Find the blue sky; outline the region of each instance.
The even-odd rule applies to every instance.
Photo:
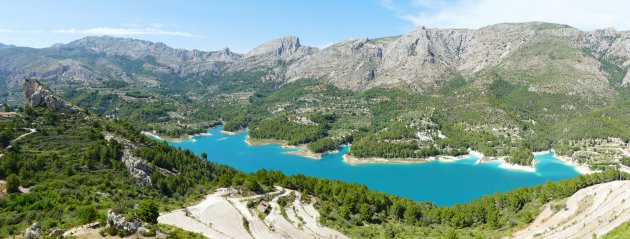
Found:
[[[417,26],[460,28],[476,28],[501,22],[546,21],[563,23],[587,30],[598,28],[614,27],[620,30],[630,30],[630,14],[624,13],[630,6],[623,1],[609,0],[596,1],[584,0],[452,0],[448,1],[426,0],[272,0],[246,1],[242,0],[176,1],[147,0],[127,1],[116,0],[104,1],[64,1],[0,0],[0,43],[34,47],[46,47],[58,42],[65,43],[89,35],[109,35],[159,41],[178,48],[212,50],[229,47],[234,51],[243,53],[266,41],[287,35],[299,36],[303,44],[321,47],[349,38],[366,37],[371,38],[403,34]]]

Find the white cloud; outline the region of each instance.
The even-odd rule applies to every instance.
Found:
[[[587,0],[458,0],[449,3],[444,1],[434,0],[408,0],[403,4],[399,4],[391,0],[381,0],[382,6],[395,12],[398,17],[419,26],[447,28],[477,28],[498,23],[540,21],[567,24],[585,30],[613,27],[619,30],[630,30],[630,15],[626,12],[630,7],[630,1],[616,0],[601,0],[597,1]]]
[[[152,24],[151,27],[142,28],[132,27],[124,28],[102,27],[93,28],[85,29],[77,29],[73,28],[67,29],[61,29],[53,31],[55,33],[71,34],[94,35],[128,36],[153,35],[170,36],[193,37],[201,37],[194,34],[186,32],[176,31],[170,31],[162,29],[162,25],[158,24]]]
[[[14,33],[18,31],[7,29],[1,29],[0,27],[0,33]]]
[[[380,0],[380,3],[382,6],[391,10],[398,10],[398,6],[392,1],[394,0]]]

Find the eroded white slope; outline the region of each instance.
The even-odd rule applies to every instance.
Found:
[[[630,220],[630,181],[616,181],[592,186],[580,190],[567,199],[565,209],[554,212],[548,204],[545,208],[535,220],[535,221],[526,228],[514,234],[512,238],[591,238],[595,235],[600,236],[610,231],[622,223],[626,221]]]

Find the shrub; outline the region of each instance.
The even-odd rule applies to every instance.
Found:
[[[8,193],[14,193],[19,192],[20,180],[18,176],[14,174],[12,174],[8,176],[6,180],[6,188]]]
[[[159,215],[159,210],[157,204],[151,200],[144,200],[139,206],[137,212],[140,219],[146,222],[155,224],[157,223],[157,219]]]

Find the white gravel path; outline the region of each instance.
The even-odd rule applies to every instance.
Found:
[[[37,132],[36,129],[30,128],[25,128],[23,129],[30,131],[26,133],[25,133],[10,141],[10,143],[12,143],[21,139],[27,136],[36,132]],[[12,145],[10,145],[5,149],[11,149],[12,147]],[[2,155],[4,154],[0,154],[0,157],[4,156]]]

